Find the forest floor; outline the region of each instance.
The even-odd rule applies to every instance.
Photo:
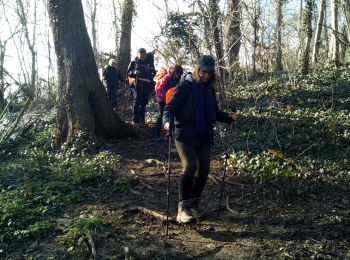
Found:
[[[238,166],[230,164],[227,169],[220,211],[218,207],[224,169],[223,150],[213,149],[210,177],[203,193],[202,204],[206,213],[203,219],[188,225],[177,224],[175,220],[178,200],[177,179],[181,172],[181,165],[173,143],[171,150],[170,206],[168,238],[166,234],[167,185],[167,175],[168,143],[164,135],[158,139],[153,137],[153,119],[144,126],[132,126],[138,134],[138,138],[109,142],[104,149],[121,159],[106,178],[89,181],[79,186],[79,193],[85,194],[77,202],[62,204],[49,214],[50,228],[37,238],[30,236],[15,243],[7,242],[8,246],[0,250],[0,257],[8,259],[202,259],[350,259],[350,192],[349,183],[310,178],[289,177],[278,182],[270,181],[260,182],[251,174],[237,174]],[[123,97],[117,114],[131,125],[131,102]],[[81,218],[92,224],[85,230],[82,224],[76,224]],[[14,185],[3,185],[10,190]],[[317,165],[311,167],[316,174]],[[34,194],[34,188],[28,189]],[[61,242],[64,235],[66,240]]]
[[[174,146],[172,144],[171,163],[169,236],[166,237],[167,178],[166,174],[167,162],[168,144],[164,136],[158,139],[153,138],[152,125],[134,127],[140,136],[136,139],[112,142],[112,148],[123,158],[117,174],[125,176],[131,181],[126,192],[117,192],[112,188],[102,189],[93,186],[89,188],[89,199],[62,209],[61,213],[50,220],[55,224],[54,232],[42,239],[23,243],[18,249],[7,255],[7,259],[70,259],[91,257],[91,242],[95,247],[97,259],[302,259],[350,259],[350,212],[349,208],[350,192],[344,188],[320,183],[298,183],[296,189],[291,196],[279,196],[273,187],[256,185],[249,176],[236,176],[233,168],[228,168],[225,180],[224,192],[220,213],[218,209],[224,162],[219,153],[213,156],[210,177],[203,195],[203,205],[206,210],[206,218],[190,225],[180,225],[175,222],[177,206],[177,179],[182,169]],[[56,237],[62,233],[65,227],[75,219],[90,215],[97,215],[109,222],[109,228],[94,233],[92,240],[85,243],[85,248],[81,245],[67,248],[57,243]],[[118,111],[125,120],[130,119],[130,106],[126,105]],[[75,250],[80,249],[79,255]]]

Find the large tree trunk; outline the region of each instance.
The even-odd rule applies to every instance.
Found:
[[[239,68],[239,55],[241,43],[241,35],[242,35],[240,27],[241,19],[240,4],[240,0],[230,0],[228,3],[226,19],[226,32],[225,36],[226,44],[226,49],[228,57],[228,61],[229,71],[230,75]]]
[[[283,16],[282,12],[283,6],[283,1],[285,0],[277,0],[276,4],[277,18],[276,28],[275,30],[276,34],[276,38],[275,43],[276,41],[275,50],[275,67],[274,69],[277,73],[283,70],[282,62],[282,34]]]
[[[67,122],[67,134],[65,135],[64,131],[60,134],[63,138],[60,142],[64,142],[67,136],[69,142],[80,132],[88,134],[95,134],[107,138],[125,138],[130,136],[130,129],[115,115],[109,102],[108,101],[106,92],[99,78],[96,64],[93,52],[85,24],[82,4],[80,0],[48,0],[49,12],[55,47],[58,62],[59,86],[60,92],[64,106],[65,113],[62,117],[67,119],[61,121],[60,131],[64,129],[64,122]]]
[[[307,35],[305,47],[303,54],[302,61],[302,75],[304,75],[308,74],[309,69],[310,57],[310,51],[312,36],[312,20],[313,4],[313,0],[307,0],[306,3],[306,12],[305,23],[306,35]]]
[[[130,62],[131,44],[131,36],[132,24],[134,12],[134,1],[132,0],[124,0],[124,1],[122,9],[122,16],[121,27],[120,44],[118,56],[117,61],[118,59],[118,66],[122,74],[125,75],[127,71],[128,66]]]
[[[319,50],[321,43],[321,37],[322,27],[324,19],[325,14],[326,2],[325,0],[321,0],[320,6],[319,13],[315,35],[315,39],[313,51],[313,55],[312,59],[313,63],[317,63],[319,54]]]

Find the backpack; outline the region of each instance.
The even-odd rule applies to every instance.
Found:
[[[170,102],[171,98],[173,95],[176,88],[176,86],[173,86],[168,89],[166,93],[166,97],[165,104],[168,104]],[[182,76],[180,83],[184,81],[187,81],[191,83],[193,82],[192,73],[190,72],[189,71],[186,75]]]
[[[166,104],[168,104],[169,103],[171,98],[174,93],[176,86],[169,88],[166,93],[165,105]]]

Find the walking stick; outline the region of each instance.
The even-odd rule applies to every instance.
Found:
[[[226,152],[224,156],[224,171],[223,173],[222,182],[220,194],[218,207],[217,214],[218,217],[221,209],[221,202],[224,189],[225,179],[226,172],[227,166],[228,157],[229,157],[228,153]]]
[[[221,209],[221,202],[224,189],[225,182],[225,178],[227,167],[227,163],[229,156],[228,152],[226,151],[224,155],[224,170],[222,179],[222,183],[221,188],[219,200],[217,214],[218,217]],[[231,108],[232,112],[236,113],[237,111],[237,109],[233,106],[231,106]],[[232,132],[232,124],[230,128]]]
[[[168,233],[169,229],[169,215],[170,197],[170,176],[171,170],[170,166],[171,158],[171,148],[172,132],[173,124],[172,120],[170,120],[168,134],[167,132],[168,144],[168,153],[167,172],[167,206],[166,225],[166,236],[168,239],[169,235]]]

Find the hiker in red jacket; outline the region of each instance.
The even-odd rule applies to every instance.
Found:
[[[213,85],[216,77],[215,72],[215,61],[211,56],[205,55],[199,59],[199,63],[192,75],[188,74],[182,82],[176,86],[175,91],[170,101],[165,107],[163,116],[164,128],[169,131],[171,121],[174,122],[174,135],[175,145],[182,163],[182,173],[179,179],[179,199],[177,219],[178,223],[188,223],[192,222],[201,215],[199,208],[200,198],[205,185],[206,184],[210,166],[210,150],[214,137],[214,133],[213,128],[216,121],[231,124],[236,118],[236,114],[220,111],[217,103],[215,89]]]
[[[165,99],[166,101],[166,94],[169,89],[176,86],[180,81],[181,77],[183,73],[183,69],[181,65],[176,65],[174,66],[169,66],[167,70],[167,74],[162,78],[159,85],[157,86],[156,84],[156,97],[158,105],[158,115],[157,120],[155,126],[155,137],[160,137],[160,134],[162,123],[163,112],[166,104]]]

